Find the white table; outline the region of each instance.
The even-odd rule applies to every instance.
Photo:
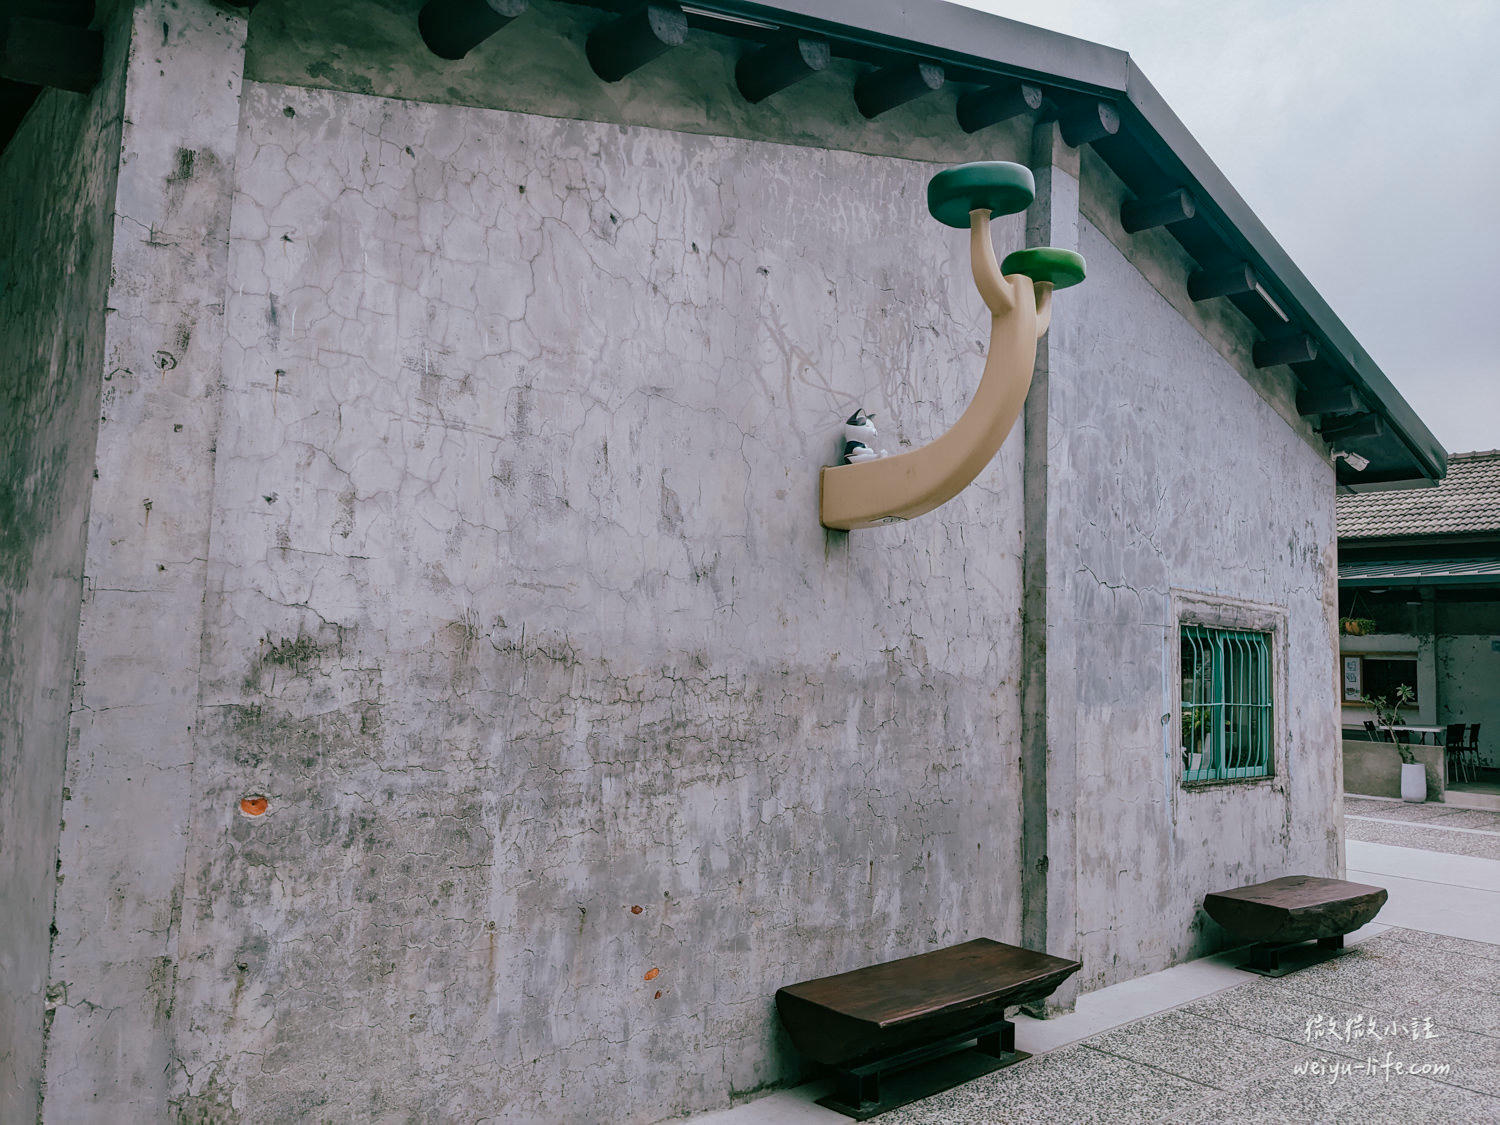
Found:
[[[1429,734],[1434,735],[1434,744],[1436,744],[1436,735],[1443,733],[1446,728],[1441,726],[1394,725],[1391,729],[1396,732],[1405,731],[1418,736],[1418,742],[1425,745]]]

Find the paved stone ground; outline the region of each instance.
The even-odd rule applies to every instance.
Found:
[[[1338,958],[1276,980],[1258,979],[1046,1054],[881,1117],[887,1125],[968,1125],[1020,1121],[1067,1122],[1500,1122],[1500,946],[1394,928],[1353,948]]]
[[[1500,860],[1500,813],[1481,810],[1457,809],[1438,804],[1413,804],[1345,797],[1346,839],[1496,860]]]
[[[1472,856],[1500,861],[1500,834],[1478,830],[1458,829],[1351,816],[1346,818],[1346,839],[1420,849],[1451,854]]]
[[[1455,807],[1440,803],[1411,803],[1346,796],[1344,803],[1346,816],[1418,823],[1436,827],[1482,830],[1500,833],[1500,812]]]

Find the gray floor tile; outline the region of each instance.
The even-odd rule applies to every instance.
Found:
[[[1277,1125],[1331,1122],[1346,1099],[1325,1078],[1293,1075],[1277,1079],[1258,1079],[1251,1090],[1240,1087],[1231,1090],[1217,1091],[1187,1106],[1163,1114],[1162,1121],[1177,1125]]]
[[[1436,994],[1424,1000],[1420,1006],[1423,1016],[1429,1015],[1440,1025],[1500,1039],[1500,988],[1489,992],[1467,987],[1460,987]]]
[[[1258,980],[1241,987],[1222,992],[1185,1006],[1178,1010],[1210,1020],[1260,1033],[1314,1050],[1338,1054],[1359,1053],[1360,1047],[1348,1045],[1344,1037],[1348,1028],[1366,1026],[1375,1020],[1384,1023],[1391,1018],[1391,1013],[1366,1006],[1286,988],[1282,980]]]
[[[1442,966],[1456,963],[1482,961],[1500,961],[1500,945],[1468,940],[1406,928],[1395,927],[1379,935],[1389,940],[1418,947],[1431,952],[1423,956],[1440,956]]]
[[[1256,979],[1017,1065],[882,1117],[886,1125],[971,1125],[1025,1121],[1062,1122],[1297,1123],[1500,1122],[1500,948],[1393,928],[1329,961],[1277,979]],[[1445,1065],[1446,1074],[1410,1070]]]
[[[1369,1051],[1369,1056],[1379,1062],[1381,1076],[1398,1064],[1409,1070],[1413,1066],[1443,1067],[1447,1069],[1422,1071],[1435,1081],[1500,1098],[1500,1039],[1466,1031],[1433,1017],[1430,1027],[1424,1020],[1418,1036],[1393,1038]]]
[[[1463,828],[1500,833],[1500,813],[1483,810],[1457,809],[1449,809],[1445,808],[1443,814],[1430,822],[1436,827]]]
[[[1212,1092],[1209,1087],[1081,1045],[1050,1052],[881,1116],[884,1125],[995,1125],[1013,1122],[1067,1122],[1082,1125],[1123,1125],[1130,1122],[1153,1123]]]
[[[1312,1049],[1301,1043],[1179,1010],[1162,1013],[1089,1039],[1087,1046],[1137,1062],[1144,1063],[1192,1081],[1222,1089],[1232,1088],[1240,1083],[1248,1070],[1270,1074],[1291,1074],[1293,1065],[1307,1056]]]
[[[1448,809],[1443,804],[1431,803],[1409,804],[1404,802],[1369,800],[1345,795],[1344,804],[1345,816],[1365,816],[1393,820],[1416,822],[1429,822],[1441,818],[1446,814],[1456,811]]]
[[[1411,1075],[1393,1075],[1387,1082],[1383,1072],[1378,1075],[1359,1075],[1341,1079],[1341,1104],[1332,1120],[1339,1125],[1411,1125],[1418,1122],[1434,1125],[1473,1125],[1500,1120],[1500,1098]]]
[[[1431,824],[1398,823],[1348,817],[1345,822],[1346,838],[1350,840],[1490,859],[1500,859],[1500,836],[1448,830]]]
[[[1422,1057],[1421,1051],[1392,1046],[1389,1060],[1384,1052],[1356,1059],[1337,1055],[1314,1056],[1305,1063],[1302,1072],[1271,1074],[1261,1070],[1245,1077],[1240,1086],[1209,1097],[1181,1110],[1169,1120],[1185,1122],[1387,1122],[1405,1125],[1412,1122],[1500,1120],[1500,1098],[1450,1082],[1422,1077],[1410,1070],[1441,1059]],[[1455,1075],[1463,1068],[1458,1063],[1450,1064]]]

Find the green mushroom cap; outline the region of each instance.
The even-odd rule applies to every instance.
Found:
[[[1047,247],[1035,247],[1016,251],[1006,256],[1001,265],[1001,274],[1006,275],[1018,274],[1031,278],[1034,282],[1050,282],[1056,290],[1075,285],[1085,279],[1085,261],[1082,256],[1069,250]]]
[[[1029,168],[1010,162],[991,161],[962,164],[939,172],[928,182],[928,210],[938,221],[955,228],[970,228],[970,211],[983,208],[995,215],[1019,213],[1029,207],[1035,196],[1034,178]]]

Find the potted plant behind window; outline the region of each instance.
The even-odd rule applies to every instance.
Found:
[[[1410,706],[1414,701],[1414,694],[1409,685],[1403,684],[1396,688],[1394,698],[1361,696],[1361,702],[1374,712],[1377,725],[1383,729],[1394,744],[1402,762],[1400,784],[1400,793],[1404,801],[1418,803],[1425,801],[1427,788],[1425,767],[1417,763],[1408,743],[1397,741],[1394,728],[1402,724],[1401,708]]]
[[[1194,772],[1203,769],[1209,734],[1209,716],[1207,708],[1195,707],[1190,710],[1185,707],[1181,718],[1181,745],[1184,769]]]

